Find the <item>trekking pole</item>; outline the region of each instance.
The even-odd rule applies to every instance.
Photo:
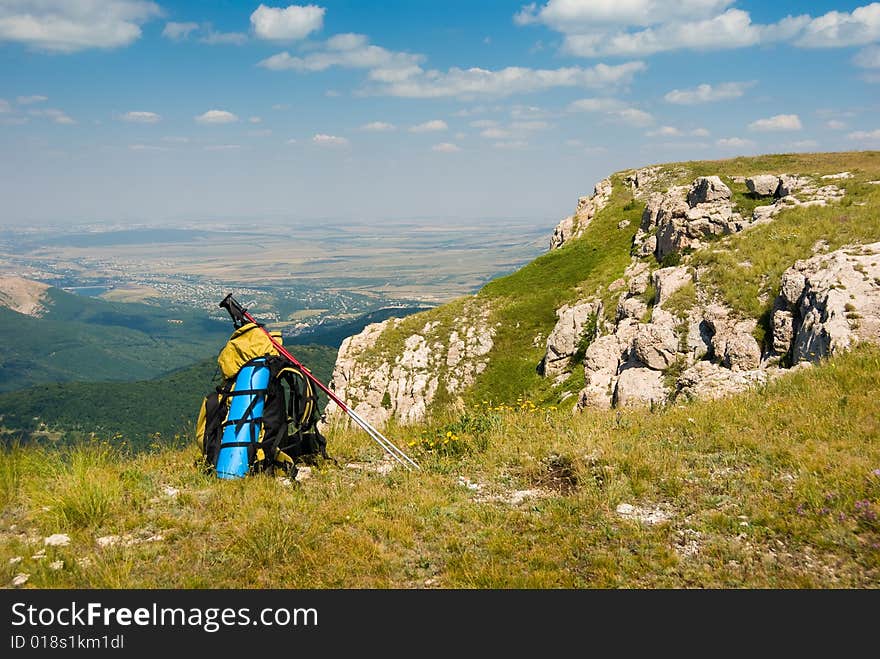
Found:
[[[265,327],[258,323],[254,317],[234,299],[230,292],[218,305],[226,309],[232,318],[235,327],[239,328],[247,322],[253,323],[264,332],[278,352],[302,370],[307,377],[334,402],[358,425],[395,460],[409,470],[415,469],[420,470],[420,466],[392,442],[347,405],[331,390],[317,379],[311,372],[277,341]]]

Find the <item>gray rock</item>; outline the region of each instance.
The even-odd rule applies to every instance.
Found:
[[[628,344],[615,334],[611,334],[600,337],[593,341],[586,351],[584,360],[585,378],[585,387],[579,394],[578,401],[576,409],[580,410],[586,407],[596,407],[602,409],[610,409],[619,364]]]
[[[582,235],[591,222],[596,213],[606,206],[612,194],[612,184],[609,177],[597,183],[591,196],[579,198],[575,214],[562,220],[555,229],[550,241],[550,250],[557,249],[569,241]]]
[[[673,331],[668,327],[651,324],[642,324],[639,329],[632,343],[633,354],[641,363],[654,370],[663,370],[672,364],[676,358],[678,340]]]
[[[785,313],[791,313],[791,362],[813,361],[849,348],[860,341],[880,343],[880,242],[862,246],[849,246],[826,254],[820,253],[808,259],[799,261],[783,274],[780,294],[774,304],[774,327],[786,325]],[[782,354],[784,334],[780,333],[779,343],[774,340],[774,347]]]
[[[617,380],[613,403],[616,407],[638,407],[652,405],[660,405],[666,402],[668,393],[664,385],[663,374],[659,371],[642,366],[637,362],[628,362],[620,371]]]
[[[734,211],[730,198],[731,192],[718,176],[697,178],[686,195],[683,187],[671,188],[660,204],[657,215],[657,239],[655,255],[660,261],[668,254],[678,252],[688,248],[699,248],[706,237],[735,233],[745,227],[746,223],[740,215]]]
[[[791,195],[809,183],[809,179],[790,175],[784,174],[779,177],[779,185],[776,191],[776,196],[782,198]]]
[[[490,309],[473,300],[466,304],[460,317],[455,318],[448,333],[442,331],[437,323],[426,323],[420,332],[407,337],[391,356],[372,354],[371,350],[387,328],[397,326],[401,321],[393,318],[380,323],[368,325],[360,334],[345,339],[340,347],[330,384],[337,395],[348,403],[371,424],[381,426],[394,416],[401,424],[416,423],[424,418],[439,388],[441,375],[447,392],[454,395],[473,384],[476,377],[486,366],[488,353],[492,348],[495,329],[488,324]],[[331,403],[326,410],[327,422],[347,424],[349,419],[339,407]]]
[[[602,313],[602,303],[597,301],[584,301],[569,305],[565,305],[556,311],[558,321],[547,339],[545,355],[542,362],[544,377],[554,377],[568,370],[570,361],[577,349],[578,344],[584,332],[584,329],[591,317],[596,317]]]
[[[653,282],[656,292],[656,300],[655,304],[661,305],[675,292],[685,285],[693,281],[693,279],[687,267],[682,266],[657,269],[653,274]]]
[[[647,303],[637,296],[624,296],[619,301],[615,318],[619,321],[625,319],[633,319],[639,322],[646,313],[648,308]]]
[[[779,309],[774,312],[773,317],[773,352],[778,355],[783,355],[789,352],[794,335],[793,315],[789,310]]]
[[[778,373],[778,371],[762,370],[740,371],[732,371],[709,361],[699,361],[684,371],[679,378],[677,384],[677,394],[690,399],[718,399],[736,393],[765,382]]]
[[[696,179],[693,183],[687,195],[687,201],[690,206],[693,207],[699,204],[730,200],[732,196],[730,189],[724,184],[718,176],[704,176]]]
[[[756,339],[752,336],[750,332],[734,330],[732,334],[726,338],[722,363],[728,368],[735,371],[745,371],[758,369],[761,359],[761,350]],[[745,324],[745,327],[754,326],[751,324]]]
[[[775,196],[780,185],[780,177],[773,175],[765,174],[746,178],[745,182],[748,189],[751,193],[760,196]]]

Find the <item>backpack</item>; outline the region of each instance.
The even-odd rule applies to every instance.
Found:
[[[223,380],[203,399],[196,428],[196,439],[202,450],[204,466],[221,478],[240,478],[250,473],[279,471],[292,477],[296,475],[296,462],[314,462],[319,455],[327,460],[326,440],[317,428],[321,415],[315,390],[310,380],[299,367],[280,354],[258,324],[249,322],[236,330],[218,356],[218,367]],[[280,343],[280,333],[273,333],[273,338]]]

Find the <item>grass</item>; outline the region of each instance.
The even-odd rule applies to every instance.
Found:
[[[124,458],[99,445],[59,451],[13,449],[3,456],[1,474],[16,464],[0,516],[0,565],[6,584],[17,571],[30,574],[29,587],[124,588],[266,587],[297,588],[691,588],[809,588],[876,587],[880,569],[880,348],[864,348],[787,376],[761,389],[718,401],[681,404],[653,411],[596,412],[576,417],[524,399],[503,406],[478,404],[462,417],[390,432],[423,466],[422,472],[376,473],[324,465],[296,488],[264,475],[231,482],[208,478],[194,466],[195,449],[170,449]],[[330,449],[340,462],[379,460],[379,450],[361,433],[342,431],[330,434]],[[665,513],[667,521],[652,525],[623,517],[615,511],[622,503]],[[33,558],[46,535],[67,531],[72,539],[67,547],[46,547],[46,558]],[[455,423],[460,451],[424,442],[422,432],[439,440]],[[95,539],[111,533],[135,540],[101,549]],[[537,489],[542,495],[511,504],[511,492]],[[54,571],[49,564],[60,559],[64,567]]]

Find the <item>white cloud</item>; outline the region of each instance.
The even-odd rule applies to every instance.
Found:
[[[724,138],[717,140],[716,145],[723,148],[751,148],[756,144],[751,140],[735,137],[730,138]]]
[[[190,140],[190,138],[182,136],[166,136],[161,138],[163,142],[176,143],[188,143]]]
[[[187,39],[191,33],[199,29],[199,24],[195,22],[167,22],[162,32],[162,36],[173,41],[182,41]]]
[[[272,110],[278,111],[285,110],[290,108],[290,104],[273,104],[271,107]]]
[[[847,138],[851,140],[862,141],[875,141],[880,140],[880,129],[876,129],[871,131],[856,131],[847,135]]]
[[[312,142],[317,145],[332,147],[341,147],[348,146],[349,142],[346,138],[327,134],[315,134],[312,138]]]
[[[242,145],[234,144],[220,144],[218,145],[209,145],[204,147],[204,150],[209,151],[234,151],[240,149]]]
[[[157,113],[146,111],[131,111],[124,114],[119,118],[123,121],[133,123],[140,123],[151,124],[159,122],[161,120],[161,116]]]
[[[626,104],[619,100],[614,98],[609,98],[585,98],[570,103],[567,109],[572,112],[608,112],[620,109],[625,108]]]
[[[793,38],[809,19],[808,17],[788,17],[774,24],[754,26],[748,13],[737,9],[729,9],[723,13],[703,20],[664,23],[633,32],[621,31],[593,31],[566,35],[562,49],[569,54],[586,57],[595,57],[608,55],[638,57],[664,52],[684,49],[697,50],[717,50],[739,48]]]
[[[802,48],[824,48],[866,45],[880,41],[880,3],[876,2],[856,8],[851,12],[831,11],[816,17],[806,15],[788,16],[775,23],[753,23],[749,12],[731,7],[733,0],[679,0],[675,2],[655,0],[550,0],[540,7],[535,3],[526,6],[513,17],[518,25],[543,24],[565,35],[561,49],[569,54],[587,57],[611,55],[639,57],[661,52],[685,49],[700,50],[716,50],[747,47],[777,42],[787,42]]]
[[[567,108],[569,112],[595,112],[604,114],[607,118],[615,122],[635,126],[647,126],[653,123],[654,119],[650,113],[627,105],[618,99],[607,97],[580,99],[569,104]]]
[[[44,102],[48,100],[48,97],[43,95],[33,95],[29,96],[18,96],[16,99],[16,103],[20,105],[27,105]]]
[[[757,120],[749,124],[748,128],[753,131],[794,131],[802,129],[802,124],[798,115],[794,114],[780,114],[771,117]]]
[[[247,42],[247,35],[243,33],[233,32],[226,33],[216,32],[209,29],[205,35],[199,38],[199,42],[209,45],[241,45]]]
[[[494,111],[499,111],[503,108],[499,107],[492,108],[484,105],[480,105],[469,108],[463,108],[453,113],[453,116],[460,117],[466,117],[483,114]]]
[[[635,75],[646,68],[643,62],[629,62],[617,65],[608,65],[601,63],[589,68],[573,67],[554,69],[535,69],[520,67],[509,67],[496,71],[478,68],[463,69],[453,68],[444,73],[439,71],[424,71],[418,67],[404,78],[396,81],[388,81],[374,89],[372,93],[411,98],[469,97],[478,95],[501,96],[522,93],[531,93],[559,87],[605,88],[630,84]],[[370,79],[377,80],[372,71]]]
[[[876,68],[880,68],[880,46],[871,46],[860,51],[853,59],[854,64],[862,68],[867,68],[871,69]]]
[[[847,124],[839,120],[832,119],[826,122],[826,127],[832,130],[842,130],[846,128]]]
[[[396,130],[396,126],[390,123],[379,121],[374,121],[361,126],[361,130],[368,132],[390,132]]]
[[[461,151],[461,148],[455,144],[446,142],[432,145],[432,151],[443,153],[452,153]]]
[[[290,145],[294,145],[297,144],[297,139],[295,138],[291,138],[286,141],[286,144]]]
[[[259,62],[259,66],[272,70],[294,70],[300,72],[310,72],[323,71],[332,67],[370,69],[374,79],[384,82],[392,82],[403,79],[422,70],[417,65],[425,59],[422,55],[391,51],[371,44],[365,35],[350,33],[346,33],[333,36],[322,44],[321,48],[304,56],[293,56],[286,51],[274,55]]]
[[[619,110],[611,111],[609,115],[621,123],[638,127],[645,126],[652,124],[654,120],[653,116],[649,113],[632,107]]]
[[[434,119],[411,127],[407,130],[412,133],[416,133],[435,132],[448,130],[448,126],[445,121],[438,119]]]
[[[267,137],[272,135],[273,131],[270,129],[255,129],[247,131],[247,135],[250,137]]]
[[[708,130],[704,128],[698,128],[690,130],[683,130],[673,126],[662,126],[654,130],[645,132],[645,135],[649,137],[683,137],[687,136],[698,137],[706,137],[710,134]]]
[[[185,41],[194,33],[201,32],[198,42],[210,45],[241,45],[247,42],[247,34],[236,32],[223,33],[215,31],[210,23],[201,24],[194,22],[167,22],[161,35],[173,41]]]
[[[78,123],[61,110],[57,109],[45,109],[43,110],[30,110],[28,114],[32,116],[49,118],[55,123],[63,125],[73,125]]]
[[[482,128],[480,136],[487,139],[501,140],[494,145],[498,148],[521,148],[527,145],[527,138],[533,133],[550,129],[551,125],[547,122],[542,120],[513,121],[506,125],[499,124],[499,122],[490,120],[471,121],[471,127]]]
[[[662,126],[657,129],[646,133],[646,136],[651,137],[674,137],[681,136],[682,132],[678,128],[670,126]]]
[[[291,5],[285,8],[277,8],[261,5],[251,14],[250,21],[257,36],[262,39],[295,41],[303,39],[313,32],[322,29],[325,8],[314,5]]]
[[[691,105],[718,101],[741,97],[747,88],[753,86],[756,82],[727,82],[718,84],[714,86],[706,83],[698,85],[696,88],[679,90],[674,88],[663,97],[669,103],[685,105]]]
[[[536,3],[525,6],[514,18],[516,23],[522,25],[541,23],[563,32],[578,31],[600,25],[639,25],[643,26],[675,20],[709,17],[733,4],[733,0],[679,0],[672,2],[660,0],[550,0],[539,9]]]
[[[333,67],[368,69],[368,86],[360,92],[364,95],[384,95],[409,98],[472,97],[478,95],[506,96],[511,94],[535,92],[557,87],[577,87],[600,88],[628,85],[635,75],[646,68],[645,63],[636,61],[613,65],[599,63],[592,67],[570,67],[555,69],[535,69],[523,67],[509,67],[499,70],[489,70],[476,67],[465,69],[455,67],[444,71],[423,69],[421,65],[425,60],[424,55],[392,50],[371,44],[365,35],[352,33],[337,34],[321,44],[316,50],[300,56],[284,51],[259,61],[258,66],[272,70],[306,72],[323,71]],[[469,110],[459,111],[458,116],[466,116]]]
[[[196,122],[203,124],[223,124],[232,123],[238,121],[238,116],[228,111],[213,109],[195,117]]]
[[[258,124],[262,122],[262,118],[258,116],[253,116],[249,117],[248,122],[252,124]]]
[[[44,0],[4,0],[0,5],[0,41],[11,41],[25,44],[36,49],[59,53],[70,53],[92,48],[114,48],[128,45],[142,36],[140,25],[161,15],[161,9],[156,3],[144,0],[66,0],[62,1]]]
[[[7,113],[11,111],[11,107],[9,103],[9,102],[4,99],[0,99],[0,113]]]
[[[832,11],[811,20],[803,27],[801,34],[794,42],[797,46],[812,48],[842,47],[864,45],[880,40],[880,3],[875,2],[868,5],[856,8],[851,13]]]
[[[509,140],[503,141],[495,142],[492,146],[497,149],[514,150],[519,150],[524,149],[528,147],[528,142],[523,140]]]

